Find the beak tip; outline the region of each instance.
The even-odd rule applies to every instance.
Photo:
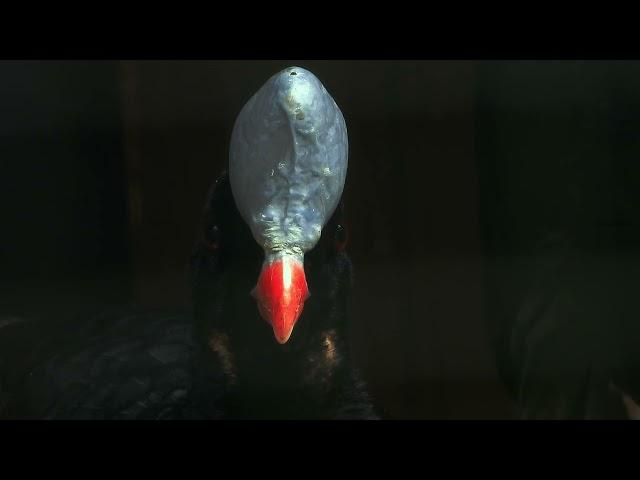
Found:
[[[275,335],[276,341],[281,345],[283,345],[287,343],[290,337],[290,335],[289,335],[282,337]]]
[[[294,329],[295,322],[289,325],[278,323],[272,324],[273,333],[276,340],[280,345],[282,345],[288,342],[291,336]]]

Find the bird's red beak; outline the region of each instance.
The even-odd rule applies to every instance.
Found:
[[[263,266],[258,282],[254,291],[260,313],[265,320],[272,326],[276,340],[281,344],[286,343],[290,337],[295,324],[303,310],[304,303],[309,294],[303,264],[297,259],[285,256]]]

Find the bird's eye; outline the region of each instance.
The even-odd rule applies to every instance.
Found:
[[[218,225],[212,225],[205,230],[204,238],[204,242],[206,246],[209,250],[216,250],[219,248],[220,240],[220,231]]]
[[[339,251],[343,251],[346,247],[348,239],[348,233],[346,228],[341,224],[336,227],[335,235],[334,239],[336,248]]]

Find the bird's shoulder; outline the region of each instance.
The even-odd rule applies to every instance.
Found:
[[[33,350],[23,386],[29,406],[29,415],[41,418],[124,419],[143,418],[171,418],[186,403],[191,385],[191,364],[194,348],[191,319],[188,314],[119,310],[101,314],[78,325],[73,325],[42,342]]]

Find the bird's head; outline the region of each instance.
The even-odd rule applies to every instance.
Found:
[[[242,109],[236,121],[231,138],[229,162],[229,180],[234,202],[255,243],[263,252],[263,261],[252,292],[261,316],[272,326],[276,341],[283,345],[288,341],[310,295],[304,264],[305,255],[314,249],[320,239],[323,229],[332,216],[340,200],[346,178],[348,149],[346,125],[340,109],[321,83],[311,72],[299,67],[290,67],[272,76],[250,99]]]
[[[257,322],[261,316],[269,318],[269,312],[259,311],[265,308],[260,301],[268,292],[258,290],[265,274],[264,251],[256,242],[247,224],[240,214],[233,198],[228,173],[224,171],[214,183],[208,195],[201,230],[191,261],[191,266],[194,306],[200,338],[206,350],[212,350],[211,341],[217,342],[213,349],[220,356],[225,345],[216,340],[221,332],[238,342],[255,354],[257,348],[273,353],[278,346],[270,332]],[[307,302],[306,314],[308,321],[298,329],[298,335],[281,348],[282,352],[302,349],[307,352],[315,347],[322,347],[328,332],[342,332],[345,327],[348,293],[352,282],[351,263],[347,254],[348,230],[344,206],[342,200],[324,227],[319,242],[305,255],[303,276],[308,290],[314,293]],[[284,272],[280,278],[284,283]],[[253,302],[250,294],[257,298]]]

